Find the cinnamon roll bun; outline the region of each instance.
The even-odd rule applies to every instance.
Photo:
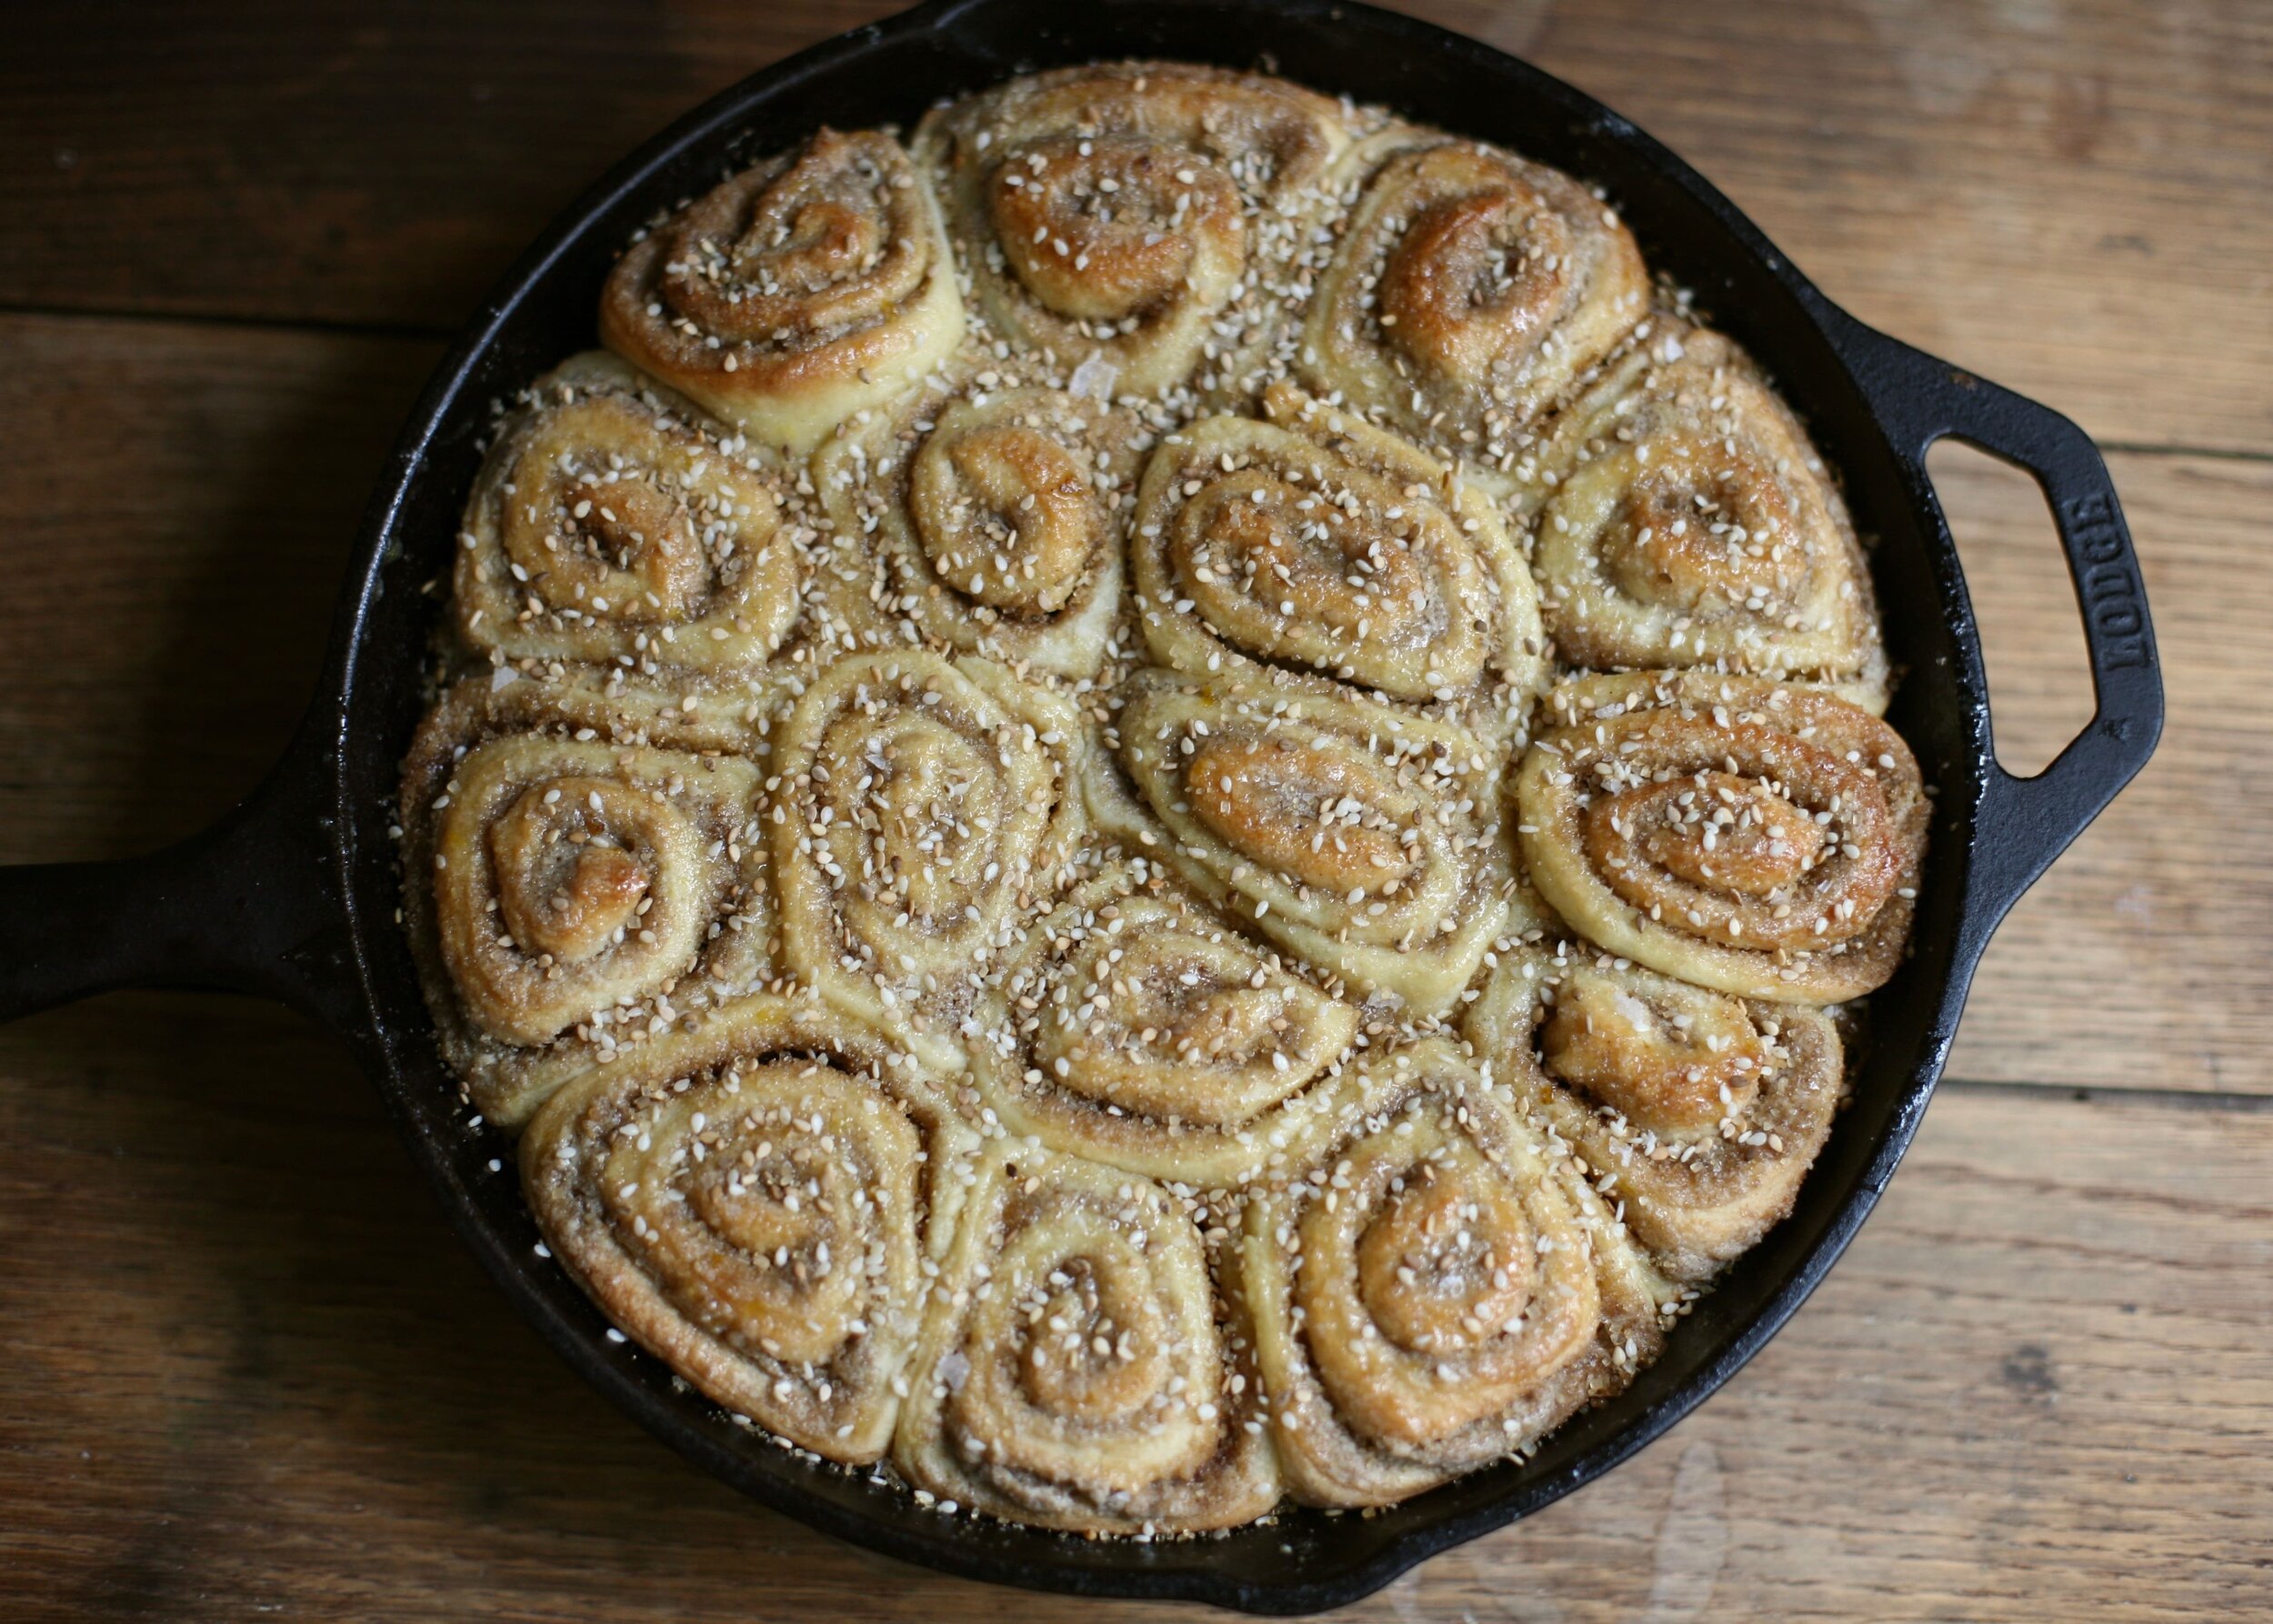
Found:
[[[1607,668],[1696,667],[1831,684],[1874,713],[1884,708],[1887,670],[1867,571],[1844,504],[1803,429],[1737,346],[1719,336],[1661,316],[1635,346],[1560,419],[1536,457],[1527,461],[1518,506],[1529,516],[1543,611],[1561,657],[1582,667]]]
[[[1359,1010],[1317,988],[1297,969],[1226,927],[1157,868],[1142,860],[1115,863],[1069,893],[1008,957],[969,1048],[976,1099],[1006,1130],[1130,1171],[1192,1186],[1239,1185],[1287,1156],[1334,1110],[1340,1097],[1331,1087],[1359,1029]]]
[[[1383,1506],[1514,1454],[1633,1377],[1695,1294],[1787,1217],[1841,1104],[1847,1001],[1885,983],[1905,952],[1931,807],[1915,757],[1883,721],[1889,676],[1858,534],[1803,426],[1742,352],[1653,290],[1633,238],[1597,191],[1519,155],[1250,72],[1138,61],[1032,74],[935,107],[912,135],[823,131],[655,220],[608,277],[597,351],[561,364],[503,416],[464,515],[432,708],[403,771],[404,918],[448,1066],[478,1111],[523,1140],[526,1193],[555,1254],[626,1335],[775,1442],[896,1475],[920,1504],[1098,1536],[1191,1534],[1266,1518],[1282,1495],[1325,1507]]]
[[[1649,306],[1649,276],[1634,241],[1611,207],[1568,175],[1484,144],[1409,130],[1387,132],[1360,146],[1350,164],[1367,177],[1341,241],[1309,304],[1299,356],[1303,379],[1428,446],[1467,457],[1487,476],[1512,469],[1535,425],[1626,336]]]
[[[849,427],[816,458],[814,476],[835,527],[834,550],[823,576],[829,601],[856,645],[885,646],[915,639],[957,653],[975,653],[1058,677],[1093,678],[1103,665],[1121,611],[1123,541],[1145,430],[1131,415],[1065,392],[1032,386],[996,386],[996,372],[926,392],[891,419]]]
[[[688,402],[602,353],[576,356],[542,378],[492,446],[463,518],[454,580],[457,628],[468,647],[507,660],[625,662],[653,675],[664,667],[706,675],[746,669],[766,661],[783,643],[800,612],[801,535],[783,518],[776,476],[747,441],[711,422]]]
[[[1211,902],[1361,994],[1381,994],[1417,1017],[1442,1013],[1461,993],[1504,922],[1513,875],[1498,809],[1497,755],[1466,728],[1366,703],[1290,693],[1233,674],[1204,682],[1148,669],[1129,679],[1118,721],[1120,756],[1141,806],[1102,772],[1091,775],[1094,815],[1128,846],[1165,862]]]
[[[1246,1209],[1238,1281],[1250,1307],[1277,1451],[1291,1493],[1307,1503],[1347,1507],[1389,1504],[1490,1461],[1524,1452],[1583,1404],[1622,1388],[1661,1344],[1660,1309],[1674,1295],[1568,1161],[1520,1119],[1447,1039],[1433,1038],[1364,1058],[1367,1088],[1340,1135],[1317,1150],[1307,1169],[1253,1198]]]
[[[1466,1033],[1498,1078],[1517,1089],[1518,1101],[1580,1154],[1605,1198],[1617,1203],[1628,1227],[1669,1278],[1700,1282],[1747,1249],[1789,1212],[1801,1180],[1827,1139],[1843,1093],[1843,1052],[1831,1019],[1817,1007],[1729,997],[1630,965],[1569,941],[1505,955],[1464,1018]]]
[[[1915,759],[1898,734],[1868,712],[1821,690],[1697,671],[1574,678],[1549,696],[1547,718],[1516,774],[1519,838],[1533,882],[1549,905],[1588,940],[1662,973],[1745,997],[1831,1004],[1871,991],[1893,975],[1906,945],[1930,810]]]
[[[1038,352],[1095,397],[1159,396],[1188,385],[1217,393],[1240,392],[1282,317],[1286,302],[1268,294],[1289,278],[1327,204],[1327,170],[1349,139],[1336,102],[1263,75],[1169,62],[1083,66],[1032,75],[932,113],[914,142],[919,159],[935,176],[978,310],[1011,343]]]
[[[1210,417],[1168,436],[1152,457],[1139,491],[1131,545],[1132,584],[1144,636],[1156,660],[1200,677],[1228,669],[1280,669],[1396,703],[1457,708],[1467,719],[1512,730],[1526,717],[1546,672],[1546,639],[1529,573],[1491,502],[1465,487],[1455,470],[1359,419],[1281,384],[1263,397],[1267,418]]]
[[[1219,1218],[1194,1210],[1147,1178],[1044,1150],[990,1148],[966,1204],[956,1247],[934,1292],[895,1442],[894,1463],[914,1486],[962,1506],[1036,1525],[1088,1531],[1167,1533],[1236,1526],[1269,1511],[1279,1495],[1247,1326],[1215,1291],[1209,1252],[1229,1238]]]
[[[763,442],[803,456],[855,411],[892,401],[953,353],[966,327],[961,298],[935,201],[897,142],[880,131],[844,133],[824,128],[796,148],[733,176],[645,234],[626,250],[607,280],[600,308],[600,336],[608,348]]]
[[[553,1096],[523,1138],[520,1161],[528,1200],[552,1251],[616,1324],[719,1404],[797,1445],[840,1462],[875,1461],[888,1446],[920,1318],[927,1269],[945,1253],[969,1176],[967,1159],[976,1142],[910,1056],[813,1000],[761,994],[697,1032],[672,1034],[618,1064],[589,1072]]]
[[[910,650],[848,656],[825,670],[797,701],[779,736],[769,817],[786,962],[836,1006],[888,1030],[940,1070],[960,1071],[967,1023],[979,984],[1021,924],[1046,907],[1087,827],[1079,796],[1085,734],[1066,702],[988,662]]]
[[[583,669],[557,682],[471,677],[450,690],[424,721],[406,767],[400,806],[406,873],[406,916],[444,1052],[479,1110],[506,1127],[519,1124],[567,1077],[618,1058],[661,1034],[700,1023],[722,1005],[760,987],[775,975],[774,916],[766,881],[761,770],[750,758],[721,751],[749,747],[775,699],[762,692],[691,704]]]

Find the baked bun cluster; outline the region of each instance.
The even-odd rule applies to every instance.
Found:
[[[521,1178],[552,1253],[629,1337],[743,1422],[800,1451],[894,1477],[926,1505],[1080,1532],[1166,1536],[1249,1523],[1285,1503],[1378,1507],[1513,1455],[1634,1377],[1701,1288],[1786,1215],[1843,1097],[1845,1004],[1887,981],[1903,957],[1926,835],[1928,792],[1883,710],[1888,676],[1864,557],[1832,475],[1759,371],[1652,277],[1611,201],[1532,160],[1247,73],[1138,62],[1037,74],[931,111],[911,133],[824,131],[723,181],[626,245],[597,311],[603,350],[564,360],[502,422],[464,515],[434,703],[403,771],[404,910],[445,1055],[476,1110],[519,1139]]]

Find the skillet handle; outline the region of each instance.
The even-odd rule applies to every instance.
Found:
[[[0,867],[0,1021],[104,991],[131,986],[238,990],[280,999],[335,1026],[343,1017],[352,973],[331,846],[334,830],[325,789],[324,731],[312,717],[268,777],[241,804],[205,831],[155,853],[119,861]]]
[[[1842,346],[1876,413],[1889,427],[1914,485],[1930,493],[1926,452],[1940,437],[1956,438],[2015,465],[2034,477],[2048,502],[2078,601],[2095,693],[2095,713],[2089,724],[2039,774],[2024,779],[1988,759],[1978,826],[1995,834],[1977,849],[1968,888],[1987,932],[2147,763],[2161,734],[2166,705],[2153,631],[2133,545],[2110,477],[2097,446],[2074,422],[2051,409],[1855,322]]]

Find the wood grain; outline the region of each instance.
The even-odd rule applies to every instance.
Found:
[[[1726,1393],[1631,1464],[1529,1523],[1439,1559],[1347,1617],[1372,1620],[2240,1619],[2273,1613],[2273,643],[2263,521],[2273,490],[2273,14],[2248,0],[1777,0],[1755,6],[1417,0],[1415,8],[1538,60],[1618,105],[1698,163],[1857,314],[2068,408],[2109,441],[2160,629],[2173,717],[2157,763],[2015,912],[1981,974],[1944,1096],[1857,1247],[1787,1333]],[[308,693],[345,547],[385,448],[449,328],[530,234],[606,161],[696,99],[784,51],[891,8],[860,0],[422,6],[127,8],[20,9],[0,63],[0,862],[125,855],[195,828],[255,780]],[[344,1055],[291,1016],[239,1000],[135,994],[0,1028],[0,1619],[1116,1619],[1170,1613],[1011,1595],[873,1559],[763,1512],[678,1463],[590,1395],[510,1314],[448,1234]],[[2047,759],[2089,710],[2073,609],[2033,486],[1956,454],[1935,462],[1985,627],[2001,747],[2020,767]]]
[[[2027,895],[1999,932],[1982,967],[1951,1063],[1952,1075],[1983,1080],[2273,1093],[2273,754],[2272,576],[2266,567],[2264,516],[2273,508],[2273,464],[2246,460],[2116,455],[2110,463],[2135,537],[2158,629],[2170,716],[2163,740],[2147,771]],[[1933,460],[1982,625],[2000,748],[2017,771],[2042,764],[2089,717],[2091,703],[2075,607],[2042,499],[2030,480],[1968,453]]]
[[[1621,0],[1613,5],[1555,5],[1528,25],[1526,8],[1470,4],[1482,35],[1523,51],[1631,115],[1721,185],[1828,294],[1865,319],[2074,415],[2099,437],[2133,443],[2273,451],[2273,266],[2260,235],[2273,230],[2261,201],[2273,188],[2273,13],[2251,0],[2138,5],[2129,0],[1783,0],[1767,5],[1686,6]]]
[[[520,1619],[1148,1619],[1162,1610],[1004,1594],[870,1558],[756,1509],[680,1463],[584,1388],[492,1293],[439,1220],[365,1088],[329,1043],[279,1012],[231,1000],[123,995],[0,1030],[0,1224],[10,1238],[0,1308],[10,1332],[0,1503],[38,1512],[0,1519],[0,1615],[13,1619],[234,1619],[264,1611],[378,1620],[495,1613]],[[1748,1372],[1639,1459],[1530,1522],[1440,1559],[1347,1617],[1370,1620],[1768,1618],[2237,1619],[2264,1592],[2273,1513],[2273,1114],[1960,1088],[1935,1103],[1911,1159],[1833,1279]]]
[[[1407,8],[1534,59],[1634,117],[1721,185],[1833,296],[1869,320],[2073,413],[2098,436],[2131,442],[2273,451],[2273,12],[2251,0],[2142,5],[2136,0],[1780,0],[1740,6],[1687,6],[1657,0],[1410,0]],[[39,6],[14,22],[0,91],[0,304],[455,327],[523,244],[605,165],[686,107],[783,53],[896,8],[886,0],[798,0],[759,6],[701,0],[626,7],[608,0],[517,1],[467,11],[394,0],[344,8],[244,0],[222,8],[99,4]]]
[[[17,222],[0,240],[0,303],[455,329],[522,246],[618,157],[705,97],[780,55],[899,7],[888,0],[790,0],[754,6],[726,0],[628,6],[604,0],[512,0],[480,7],[429,6],[405,0],[339,7],[253,0],[200,10],[101,1],[39,6],[20,19],[0,74],[0,202]]]
[[[274,759],[305,706],[325,644],[337,578],[380,461],[439,350],[426,342],[145,322],[0,316],[0,566],[8,584],[0,615],[0,862],[125,856],[190,832],[244,794]]]

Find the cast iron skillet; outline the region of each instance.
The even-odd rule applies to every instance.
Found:
[[[872,1549],[968,1577],[1096,1595],[1189,1599],[1267,1614],[1328,1609],[1367,1595],[1429,1555],[1526,1516],[1602,1473],[1662,1433],[1737,1370],[1791,1315],[1850,1240],[1896,1168],[1939,1077],[1978,957],[2009,906],[2146,763],[2164,709],[2154,641],[2128,535],[2100,456],[2069,420],[1865,327],[1827,301],[1713,187],[1655,141],[1577,90],[1482,45],[1403,16],[1330,0],[934,0],[770,67],[696,111],[624,162],[550,229],[506,277],[435,376],[387,461],[355,545],[319,692],[298,738],[267,782],[215,828],[169,850],[126,862],[0,869],[0,1018],[131,984],[235,988],[282,998],[339,1033],[374,1078],[458,1230],[521,1311],[578,1371],[662,1440],[771,1507]],[[1757,355],[1807,419],[1869,536],[1891,656],[1908,672],[1890,714],[1939,792],[1911,959],[1871,1003],[1871,1041],[1845,1110],[1790,1218],[1729,1271],[1630,1389],[1555,1433],[1534,1460],[1480,1471],[1367,1519],[1302,1512],[1214,1539],[1152,1544],[1092,1541],[934,1514],[864,1478],[802,1462],[673,1385],[664,1365],[606,1335],[606,1322],[537,1246],[502,1138],[469,1117],[441,1063],[396,913],[398,877],[387,828],[398,767],[421,707],[419,659],[436,604],[420,586],[443,571],[493,402],[593,341],[598,288],[616,250],[656,212],[821,125],[911,124],[934,100],[1034,68],[1135,54],[1267,68],[1514,148],[1607,187],[1655,265],[1693,287],[1705,312]],[[2049,500],[2081,606],[2097,700],[2094,720],[2038,777],[2017,779],[1996,764],[1978,636],[1954,546],[1923,466],[1927,446],[1946,435],[1977,445],[2033,474]]]

